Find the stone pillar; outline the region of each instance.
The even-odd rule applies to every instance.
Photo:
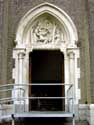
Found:
[[[14,104],[24,104],[25,101],[23,100],[26,100],[22,98],[25,97],[25,91],[24,87],[25,89],[24,82],[24,76],[23,72],[24,74],[23,68],[24,70],[24,63],[25,53],[24,49],[17,49],[17,68],[16,66],[17,70],[17,79],[18,79],[16,84],[15,85],[13,91],[13,97],[15,101],[14,100]]]
[[[23,65],[25,53],[23,52],[19,52],[18,55],[18,84],[23,84]]]
[[[71,53],[68,53],[69,59],[69,80],[70,84],[74,84],[75,80],[75,54],[73,52],[69,52]]]
[[[25,88],[24,90],[25,86],[22,85],[26,83],[22,83],[24,82],[24,76],[23,78],[24,74],[22,73],[24,73],[23,69],[24,67],[23,63],[24,65],[24,59],[25,55],[24,50],[21,51],[19,51],[18,56],[18,84],[19,84],[17,88],[18,90],[17,89],[18,93],[19,103],[22,104],[23,104],[25,99],[22,98],[25,96]]]
[[[69,92],[68,91],[69,105],[68,106],[70,111],[74,113],[74,109],[75,99],[76,92],[75,94],[75,55],[73,51],[69,51],[68,53],[69,61],[69,84],[73,84],[73,85]],[[72,99],[70,101],[70,98],[74,98]]]

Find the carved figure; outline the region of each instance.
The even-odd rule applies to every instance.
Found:
[[[50,28],[52,28],[48,25],[51,23],[47,21],[49,20],[45,20],[43,23],[39,22],[35,30],[35,34],[37,38],[37,42],[40,42],[47,43],[51,42],[51,32]]]
[[[44,20],[44,18],[38,21],[37,22],[33,28],[34,40],[36,43],[44,43],[45,44],[53,42],[58,43],[60,40],[61,39],[60,34],[59,28],[57,24],[53,21],[51,21],[45,18]]]

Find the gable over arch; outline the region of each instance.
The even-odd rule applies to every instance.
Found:
[[[62,10],[56,6],[52,4],[46,2],[42,4],[41,4],[36,7],[32,9],[28,12],[25,15],[21,20],[19,23],[17,30],[16,37],[15,42],[16,40],[17,46],[24,44],[24,37],[28,31],[28,29],[34,20],[35,20],[40,16],[46,13],[52,16],[58,20],[61,24],[64,29],[65,33],[66,37],[67,35],[67,40],[73,47],[78,40],[78,37],[76,28],[73,22],[69,16]]]

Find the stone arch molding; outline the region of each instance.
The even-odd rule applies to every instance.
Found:
[[[70,83],[75,84],[75,95],[77,96],[76,103],[78,103],[78,99],[80,99],[80,91],[78,87],[78,78],[80,78],[80,69],[81,68],[77,67],[77,60],[79,57],[79,49],[76,44],[78,40],[78,37],[76,28],[73,22],[69,16],[62,10],[56,6],[52,4],[48,3],[44,3],[32,9],[27,13],[25,15],[20,21],[17,29],[15,43],[16,41],[16,46],[13,51],[13,57],[15,60],[15,68],[13,68],[13,78],[15,82],[15,84],[18,84],[29,83],[29,53],[34,49],[59,49],[62,53],[63,51],[64,56],[65,84]],[[29,90],[27,86],[25,86],[25,96],[28,97],[28,90]],[[17,90],[16,95],[18,98],[19,92]],[[23,96],[23,94],[19,96]],[[64,89],[67,90],[67,88]],[[27,102],[28,104],[28,99]]]
[[[56,6],[52,4],[46,2],[32,9],[27,13],[25,15],[21,20],[18,26],[17,32],[16,35],[16,39],[15,39],[17,46],[24,45],[25,45],[26,41],[26,35],[28,31],[31,26],[31,25],[39,16],[44,14],[45,15],[46,13],[53,17],[54,17],[54,19],[58,21],[61,25],[62,28],[63,26],[63,31],[62,31],[64,36],[63,41],[67,42],[69,44],[67,45],[75,46],[76,42],[78,41],[78,37],[76,28],[73,22],[69,16],[62,10]]]

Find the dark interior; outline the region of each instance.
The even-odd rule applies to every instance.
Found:
[[[37,124],[41,125],[45,125],[43,124],[47,125],[51,125],[49,124],[56,125],[66,125],[64,124],[65,120],[64,118],[28,118],[24,120],[24,124],[28,125],[26,124],[39,125]]]
[[[53,84],[55,83],[59,84],[64,83],[64,57],[62,53],[58,50],[53,51],[43,50],[35,50],[31,53],[30,54],[30,82],[34,84],[38,84],[40,83],[45,84],[49,83]],[[52,86],[54,85],[43,85],[39,86],[39,85],[36,86],[32,85],[30,89],[30,92],[31,96],[35,96],[36,97],[40,96],[45,97],[60,97],[64,96],[64,86],[58,85]],[[62,106],[64,101],[61,99],[33,99],[30,104],[31,106],[31,110],[62,110]]]

